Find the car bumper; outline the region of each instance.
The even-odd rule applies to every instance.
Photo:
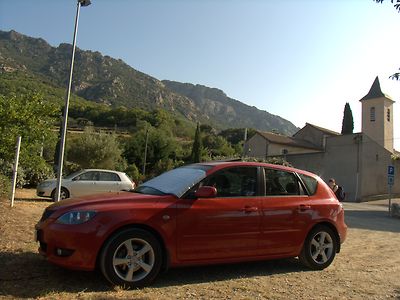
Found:
[[[47,188],[43,188],[39,186],[38,185],[36,192],[37,196],[42,197],[51,197],[51,194],[52,190]]]
[[[57,265],[70,269],[90,271],[94,269],[96,264],[97,254],[101,246],[103,240],[96,234],[100,224],[89,221],[85,226],[77,225],[67,225],[54,223],[54,219],[49,219],[44,222],[38,223],[35,227],[35,238],[38,243],[39,241],[39,253],[47,258],[48,261]]]

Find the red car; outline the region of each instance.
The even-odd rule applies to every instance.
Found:
[[[318,176],[308,172],[292,168],[262,163],[236,162],[217,162],[188,165],[169,171],[144,183],[132,192],[122,192],[65,200],[48,206],[36,227],[37,240],[40,245],[39,251],[51,262],[67,268],[93,271],[98,266],[104,275],[112,284],[130,287],[140,287],[149,284],[161,270],[170,267],[227,263],[291,257],[296,257],[309,268],[319,270],[330,266],[346,237],[347,227],[344,221],[344,210],[332,191]]]

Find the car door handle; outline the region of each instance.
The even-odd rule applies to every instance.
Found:
[[[299,205],[298,210],[301,211],[305,211],[311,209],[311,206],[309,205],[305,205],[301,204],[303,205]]]
[[[245,212],[245,213],[249,213],[258,211],[258,207],[250,206],[246,206],[241,210]]]

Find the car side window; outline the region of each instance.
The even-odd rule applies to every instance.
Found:
[[[257,169],[253,167],[239,167],[235,168],[231,168],[222,170],[215,173],[208,177],[203,181],[201,185],[206,186],[214,186],[217,190],[217,197],[237,197],[256,196],[257,192]]]
[[[75,181],[92,181],[96,179],[94,179],[95,177],[95,173],[97,172],[89,171],[91,172],[86,172],[81,174],[74,178]]]
[[[266,196],[290,195],[303,195],[304,192],[298,180],[296,175],[293,173],[274,169],[270,169],[266,168],[265,171]]]
[[[99,180],[102,181],[121,181],[120,177],[117,174],[109,172],[99,172]]]

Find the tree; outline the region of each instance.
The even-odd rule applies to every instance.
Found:
[[[207,150],[208,154],[211,160],[217,157],[232,157],[235,155],[235,151],[231,146],[226,139],[221,136],[219,136],[212,134],[207,134],[209,135],[205,135],[202,139],[202,146]]]
[[[41,150],[44,144],[51,140],[54,134],[51,130],[57,113],[57,107],[51,103],[45,101],[42,95],[37,93],[28,93],[23,95],[19,94],[10,93],[6,95],[0,95],[0,160],[6,165],[11,165],[14,159],[16,138],[21,135],[22,139],[20,157],[20,166],[25,172],[25,182],[34,184],[46,177],[51,175],[51,170],[41,155]]]
[[[191,160],[193,163],[197,163],[201,161],[201,157],[202,143],[201,136],[200,125],[198,122],[196,130],[193,144],[191,154]]]
[[[82,168],[99,168],[108,169],[125,170],[126,166],[126,163],[122,156],[123,151],[117,139],[117,134],[96,133],[92,129],[88,128],[77,138],[70,141],[70,147],[68,151],[68,157],[69,161],[76,163]]]
[[[146,178],[147,174],[156,175],[153,173],[159,173],[160,169],[159,161],[165,161],[169,159],[175,159],[179,148],[179,146],[173,138],[169,136],[169,134],[161,129],[155,130],[154,127],[150,127],[149,131],[147,148],[146,163]],[[144,163],[144,159],[146,135],[146,129],[142,129],[126,142],[123,155],[127,160],[129,164],[134,164],[137,166],[142,167]]]
[[[400,12],[400,2],[399,0],[395,0],[391,0],[391,3],[394,3],[394,1],[398,2],[396,3],[398,4],[394,4],[395,9],[399,11],[397,12]],[[379,3],[383,3],[384,0],[375,0],[375,2]]]
[[[346,103],[344,109],[342,125],[342,129],[341,133],[344,134],[352,134],[354,129],[354,125],[352,112],[349,104],[350,103]]]
[[[227,141],[233,145],[239,144],[243,143],[244,140],[245,128],[231,128],[223,130],[218,134],[223,137],[227,140]],[[251,128],[247,128],[247,139],[251,138],[256,132],[257,131]]]

